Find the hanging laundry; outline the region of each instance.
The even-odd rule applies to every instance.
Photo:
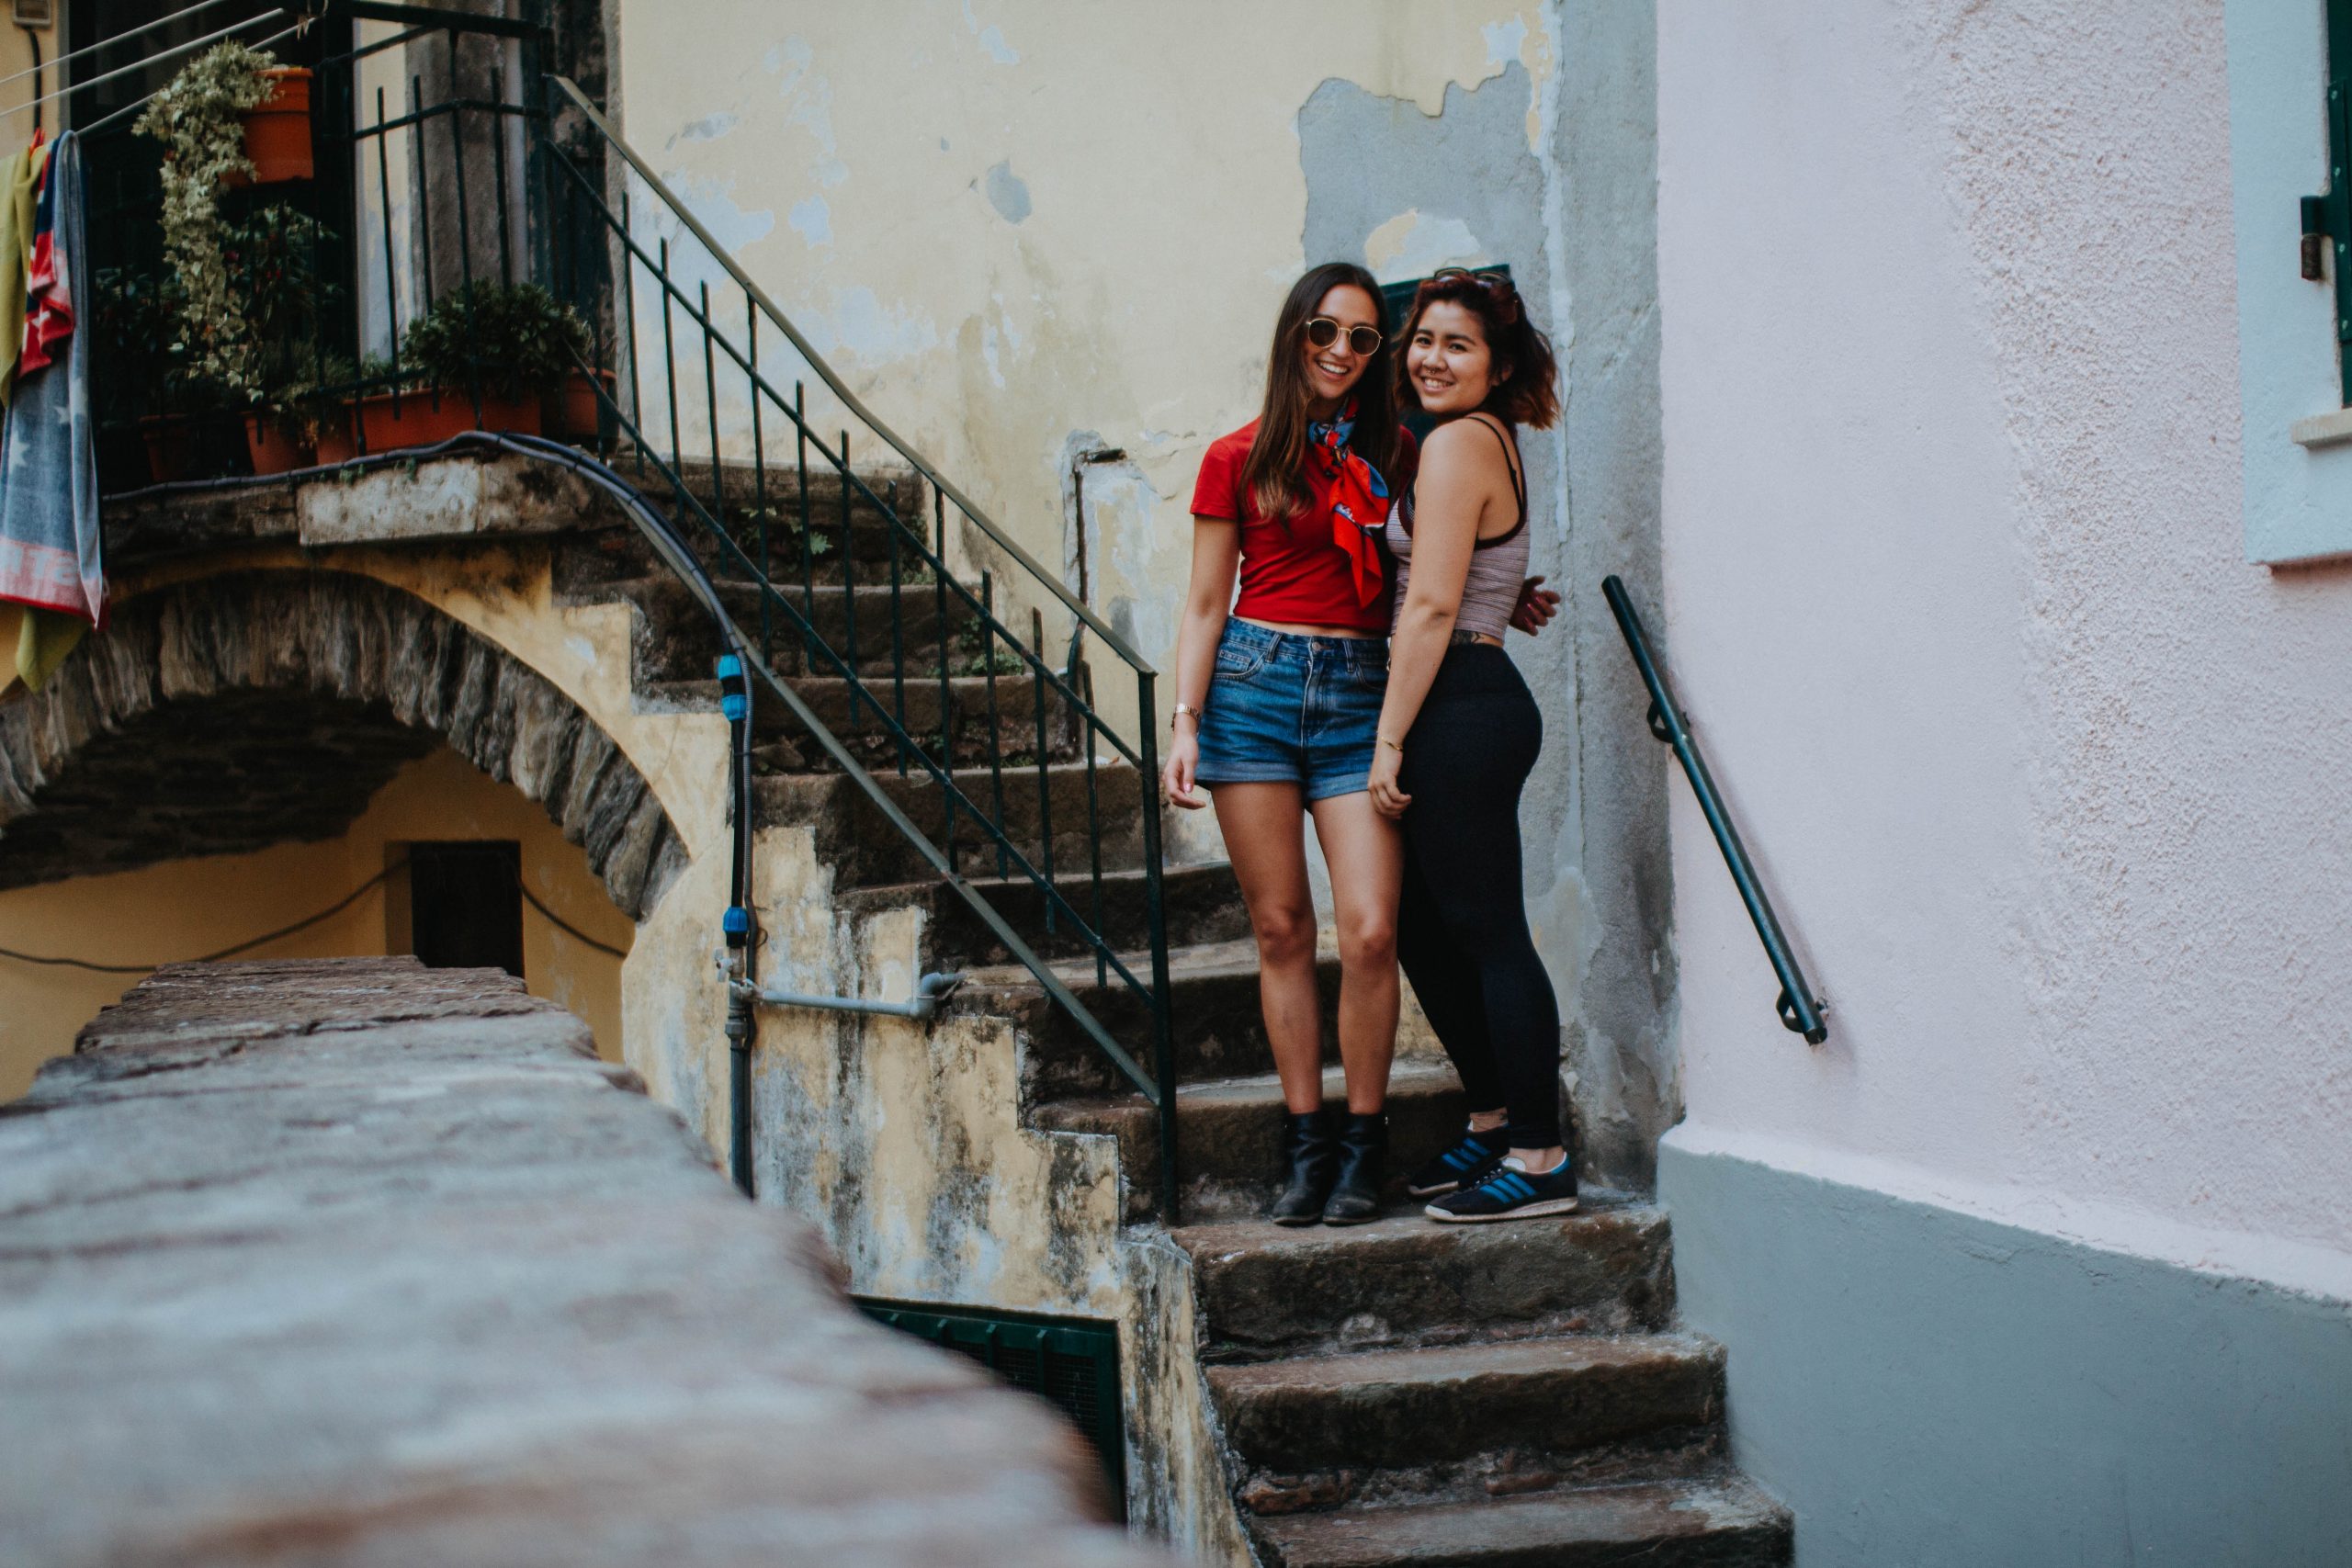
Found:
[[[62,272],[57,267],[54,240],[56,184],[45,168],[37,178],[38,197],[28,246],[24,337],[16,373],[19,378],[51,364],[62,340],[74,329],[74,297]]]
[[[50,203],[50,265],[69,310],[64,336],[47,339],[48,367],[27,369],[0,421],[0,599],[28,606],[13,656],[0,649],[1,665],[33,688],[42,684],[85,632],[105,624],[107,601],[99,512],[94,422],[90,403],[90,333],[70,330],[70,301],[89,299],[85,228],[85,191],[79,138],[70,131],[45,152]],[[25,340],[21,302],[16,314],[0,314],[0,347],[12,360]],[[28,209],[24,233],[31,233],[35,215]]]
[[[21,333],[12,325],[23,316],[28,289],[29,255],[37,218],[37,204],[42,175],[52,151],[37,131],[33,145],[24,152],[0,161],[0,407],[5,407],[11,397],[21,347]]]

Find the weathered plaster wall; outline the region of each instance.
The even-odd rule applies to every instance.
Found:
[[[1154,10],[975,2],[786,17],[741,5],[620,8],[617,95],[628,136],[882,415],[937,459],[1036,555],[1079,583],[1144,657],[1165,662],[1190,548],[1187,504],[1201,449],[1255,411],[1269,322],[1283,288],[1306,262],[1351,256],[1396,279],[1455,263],[1506,262],[1562,350],[1571,387],[1565,429],[1529,443],[1541,570],[1571,592],[1567,627],[1516,649],[1544,704],[1551,746],[1525,805],[1531,910],[1563,996],[1592,1166],[1639,1181],[1675,1103],[1664,1010],[1672,987],[1659,779],[1597,586],[1607,570],[1652,582],[1657,460],[1650,12],[1648,6],[1320,4],[1266,10],[1236,4]],[[1180,856],[1218,853],[1212,820],[1180,813],[1170,830]],[[1098,657],[1098,686],[1115,707],[1120,683]],[[682,240],[681,276],[710,269]],[[1072,472],[1074,461],[1108,448],[1123,457]],[[729,62],[713,70],[710,38],[730,39]]]
[[[927,3],[799,13],[706,0],[686,22],[677,6],[622,6],[617,77],[626,133],[886,420],[934,457],[1041,561],[1062,562],[1069,553],[1068,446],[1081,431],[1128,455],[1129,503],[1107,507],[1090,584],[1096,607],[1150,660],[1166,659],[1190,543],[1186,506],[1202,449],[1255,412],[1267,331],[1284,288],[1317,254],[1303,240],[1308,194],[1298,119],[1320,85],[1335,80],[1435,115],[1450,84],[1475,86],[1507,69],[1548,74],[1548,36],[1534,7],[1489,3],[1286,7],[1280,28],[1240,0],[1180,8]],[[1399,201],[1344,241],[1351,248],[1409,209]],[[1106,703],[1127,702],[1123,684],[1097,672]],[[685,243],[681,276],[707,266]],[[707,42],[733,40],[717,69]]]
[[[1863,1156],[1901,1193],[2176,1261],[2352,1295],[2352,1062],[2344,1053],[2352,944],[2352,731],[2340,690],[2352,657],[2351,578],[2339,569],[2271,572],[2241,559],[2241,434],[2222,7],[2221,4],[2074,12],[2063,28],[2004,7],[1695,7],[1661,23],[1659,75],[1668,610],[1676,678],[1768,883],[1833,1010],[1830,1044],[1809,1052],[1772,1019],[1773,983],[1689,796],[1677,784],[1673,829],[1689,1125],[1677,1139],[1785,1165]]]
[[[606,943],[628,950],[636,926],[612,904],[579,846],[565,841],[545,809],[442,747],[395,774],[341,837],[322,842],[281,845],[253,853],[182,860],[136,871],[0,891],[0,946],[108,964],[184,960],[292,923],[326,908],[383,870],[392,844],[415,840],[510,839],[519,841],[525,879],[533,893],[574,926]],[[8,1002],[0,1011],[0,1100],[23,1093],[40,1062],[71,1050],[74,1031],[141,978],[28,965],[0,957],[0,982]],[[620,960],[582,944],[526,908],[523,917],[526,987],[587,1021],[605,1057],[621,1059]],[[254,950],[254,958],[378,957],[389,952],[381,886],[317,926]]]
[[[1131,1522],[1205,1562],[1248,1563],[1196,1365],[1188,1260],[1158,1226],[1125,1227],[1116,1151],[1111,1138],[1033,1131],[1022,1120],[1020,1037],[1007,1021],[951,1011],[930,1025],[797,1010],[761,1009],[754,1073],[754,1155],[760,1197],[817,1220],[857,1294],[1087,1317],[1116,1324],[1120,1337]],[[902,999],[913,994],[922,946],[922,916],[911,908],[868,915],[835,913],[830,868],[816,860],[807,832],[764,834],[757,876],[763,929],[763,980],[809,992]]]

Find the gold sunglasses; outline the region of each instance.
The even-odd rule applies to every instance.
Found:
[[[1334,318],[1318,316],[1308,319],[1305,324],[1306,339],[1313,347],[1327,348],[1337,343],[1344,331],[1351,350],[1359,356],[1369,356],[1378,351],[1384,337],[1379,330],[1367,325],[1345,327]]]

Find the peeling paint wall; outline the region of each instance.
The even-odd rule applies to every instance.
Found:
[[[1189,560],[1188,500],[1202,449],[1256,412],[1269,328],[1284,288],[1306,263],[1349,256],[1400,279],[1454,262],[1506,262],[1562,350],[1571,384],[1566,428],[1528,443],[1541,570],[1571,592],[1567,626],[1514,649],[1544,703],[1550,745],[1525,807],[1532,916],[1566,1006],[1572,1069],[1593,1173],[1638,1183],[1674,1111],[1661,760],[1653,756],[1597,583],[1609,570],[1654,586],[1657,465],[1651,70],[1654,22],[1649,6],[1317,0],[1272,11],[1237,0],[1177,7],[1076,6],[1042,0],[903,0],[889,6],[781,11],[739,0],[622,4],[615,93],[626,134],[865,399],[1075,589],[1082,545],[1089,601],[1145,658],[1165,666]],[[1169,833],[1180,859],[1220,852],[1206,814],[1177,814]],[[1132,685],[1098,653],[1097,689],[1114,714],[1132,705]],[[742,422],[721,389],[721,434],[740,445]],[[1124,459],[1072,473],[1075,457],[1106,446]]]

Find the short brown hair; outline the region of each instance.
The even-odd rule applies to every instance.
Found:
[[[1403,347],[1411,342],[1420,316],[1429,305],[1439,302],[1458,303],[1478,319],[1498,374],[1482,408],[1513,425],[1544,430],[1555,423],[1561,411],[1556,389],[1557,365],[1547,337],[1532,321],[1521,299],[1506,274],[1446,267],[1420,283],[1398,338],[1400,347],[1395,358],[1400,398],[1411,396]]]

